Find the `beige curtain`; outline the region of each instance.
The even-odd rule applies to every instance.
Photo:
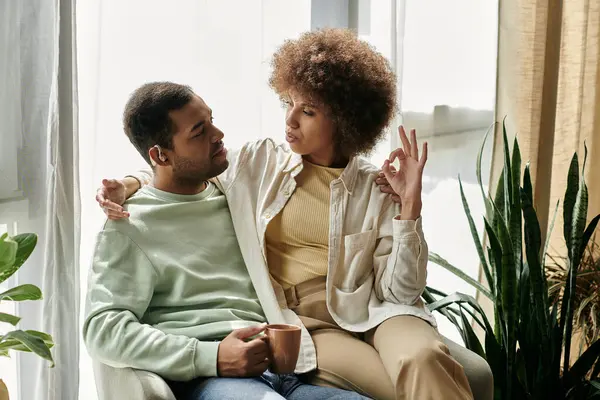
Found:
[[[544,238],[558,200],[562,201],[566,187],[566,179],[571,157],[576,150],[582,163],[584,141],[589,151],[586,172],[589,195],[588,217],[600,214],[600,0],[499,0],[499,23],[496,121],[500,122],[506,117],[508,140],[518,136],[523,162],[529,162],[534,186],[534,201]],[[502,141],[502,124],[497,124],[490,181],[496,184],[503,164]],[[563,237],[562,208],[560,206],[551,238],[550,249],[554,254],[566,255],[566,248]],[[491,301],[482,296],[477,296],[487,314],[493,316]],[[476,327],[478,334],[482,336],[482,331]]]
[[[509,134],[517,134],[521,148],[523,161],[530,161],[533,182],[535,186],[534,199],[543,233],[545,233],[557,201],[562,200],[566,187],[566,179],[571,157],[576,150],[582,162],[584,141],[588,148],[587,180],[589,192],[589,215],[600,214],[600,0],[500,0],[499,19],[498,66],[496,121],[501,121],[506,115]],[[562,234],[562,208],[560,208],[551,240],[551,250],[564,254],[564,240]],[[492,175],[492,182],[496,182],[502,165],[501,124],[496,135]]]

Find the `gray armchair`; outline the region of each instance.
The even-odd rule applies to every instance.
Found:
[[[99,400],[177,400],[165,381],[158,375],[147,371],[137,370],[130,368],[114,368],[94,360],[93,367],[98,397]]]
[[[155,373],[129,368],[117,368],[111,367],[94,360],[93,367],[99,400],[177,400],[165,381]],[[464,368],[473,392],[475,400],[493,400],[493,377],[490,367],[484,359],[460,345],[446,338],[442,337],[452,354]]]

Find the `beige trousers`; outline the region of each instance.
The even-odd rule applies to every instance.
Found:
[[[364,334],[351,333],[343,330],[334,322],[326,308],[324,279],[311,281],[286,290],[286,297],[290,308],[298,314],[310,332],[317,350],[318,370],[303,377],[307,382],[323,386],[331,386],[355,391],[375,399],[389,400],[402,399],[418,400],[425,399],[473,399],[469,383],[462,367],[450,354],[448,348],[437,331],[423,320],[412,316],[399,316],[388,319],[379,326]]]

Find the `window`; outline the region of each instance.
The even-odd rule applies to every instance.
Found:
[[[486,129],[493,121],[496,67],[497,1],[461,0],[405,0],[302,0],[283,2],[279,0],[181,0],[174,2],[155,0],[129,0],[125,2],[103,1],[79,1],[78,6],[78,46],[82,216],[82,298],[84,302],[87,273],[94,237],[105,217],[94,202],[94,192],[103,177],[121,177],[125,171],[134,171],[146,165],[122,133],[121,114],[128,96],[138,86],[148,81],[169,80],[191,85],[214,110],[215,122],[224,132],[227,146],[234,149],[251,140],[267,136],[282,141],[284,112],[267,84],[270,56],[285,39],[297,37],[301,32],[326,26],[350,27],[388,57],[399,78],[400,114],[388,138],[379,145],[372,158],[373,163],[380,166],[393,147],[398,145],[395,128],[400,122],[418,129],[419,139],[430,142],[430,155],[424,183],[424,225],[430,248],[477,277],[479,264],[461,205],[457,177],[460,172],[477,224],[483,208],[474,176],[475,157]],[[470,287],[437,266],[429,264],[429,284],[442,290],[473,293]],[[95,395],[91,366],[82,343],[80,398],[93,399]],[[440,317],[441,331],[457,341],[451,327]],[[489,148],[485,154],[483,175],[486,181],[489,174]]]
[[[5,12],[0,15],[0,26],[4,26],[3,33],[0,37],[0,83],[0,106],[3,111],[3,120],[0,126],[0,138],[2,139],[0,147],[0,201],[20,197],[17,170],[17,157],[20,143],[21,131],[21,98],[15,98],[15,94],[20,95],[21,89],[20,65],[21,61],[19,51],[11,44],[18,40],[19,30],[19,6],[15,3],[6,6]]]
[[[423,192],[424,212],[424,228],[430,251],[436,252],[474,278],[478,277],[480,262],[473,243],[463,208],[457,179],[460,175],[475,223],[482,238],[484,206],[475,175],[476,157],[486,131],[494,120],[498,14],[498,1],[459,0],[455,1],[435,0],[427,2],[409,0],[398,6],[399,19],[403,21],[401,111],[402,120],[407,127],[416,128],[420,139],[429,141],[430,156],[425,172]],[[428,285],[450,293],[457,291],[474,295],[476,290],[439,266],[429,263]],[[493,141],[490,137],[483,154],[482,175],[485,191],[488,186]],[[445,318],[438,315],[441,332],[456,341],[461,342],[457,333]]]

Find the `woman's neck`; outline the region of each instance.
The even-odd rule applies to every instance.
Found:
[[[332,168],[345,168],[348,163],[348,159],[337,159],[332,155],[328,157],[321,157],[314,155],[309,154],[303,156],[303,159],[311,163],[316,165],[321,166]]]

